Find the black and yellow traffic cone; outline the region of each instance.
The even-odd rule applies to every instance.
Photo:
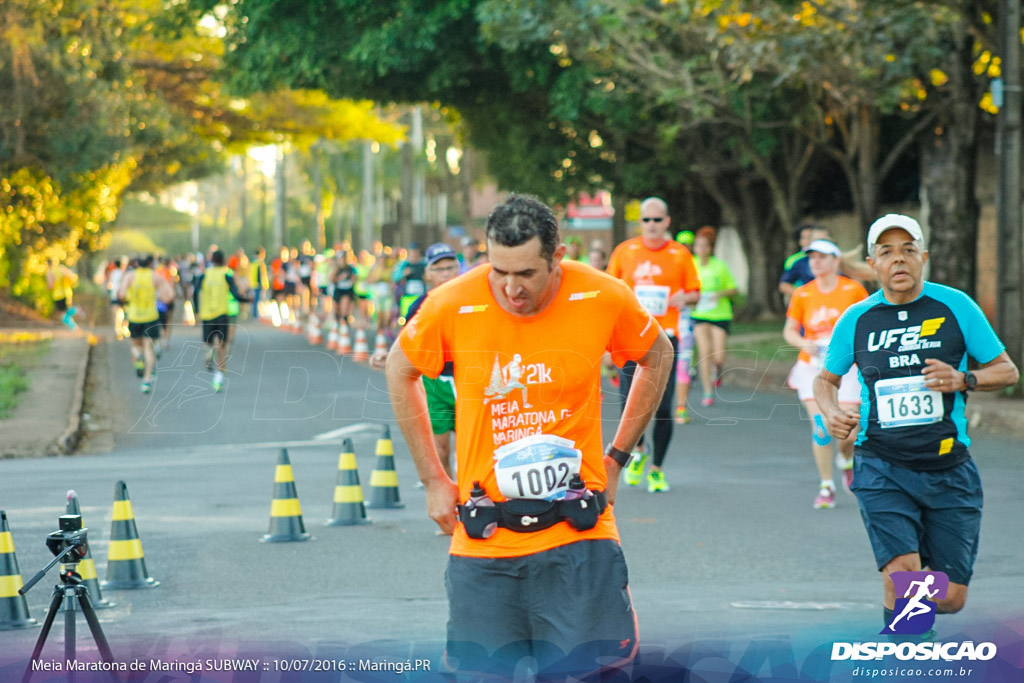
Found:
[[[347,438],[342,443],[342,452],[339,457],[337,482],[334,493],[334,506],[332,516],[327,522],[326,526],[340,526],[365,524],[369,522],[366,516],[363,494],[359,479],[356,458],[351,440]]]
[[[97,609],[113,608],[116,604],[103,598],[95,567],[94,559],[91,554],[91,549],[87,546],[85,555],[77,566],[77,573],[82,577],[82,582],[87,588],[92,606]],[[68,490],[67,495],[66,515],[82,515],[77,494],[72,490]],[[87,526],[83,520],[83,527]],[[61,565],[61,572],[65,567]]]
[[[375,467],[371,475],[371,495],[367,508],[403,508],[404,504],[400,502],[397,473],[394,464],[393,447],[389,429],[385,424],[382,436],[376,443],[376,460]]]
[[[37,620],[30,618],[26,598],[18,593],[23,584],[16,557],[15,550],[5,510],[0,510],[0,630],[9,630],[27,628],[35,625]]]
[[[269,533],[260,538],[261,542],[280,542],[305,541],[310,539],[310,535],[306,533],[301,514],[301,509],[295,486],[293,473],[287,449],[281,448],[281,454],[275,472],[274,495],[271,508],[271,516]]]
[[[146,568],[142,546],[138,533],[131,503],[125,482],[119,480],[115,485],[115,498],[113,504],[111,535],[108,552],[107,579],[100,584],[105,589],[125,589],[152,588],[158,586],[159,582],[149,576]]]

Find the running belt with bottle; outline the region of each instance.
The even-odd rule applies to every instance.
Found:
[[[585,531],[594,527],[608,503],[604,492],[589,491],[580,475],[582,454],[569,439],[539,433],[498,448],[494,454],[494,472],[499,489],[507,501],[495,502],[484,491],[479,482],[475,481],[466,504],[459,506],[459,515],[468,536],[475,539],[487,539],[499,527],[522,533],[544,530],[566,520],[576,531]]]

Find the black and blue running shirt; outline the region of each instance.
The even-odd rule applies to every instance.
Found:
[[[835,326],[824,366],[831,373],[842,377],[855,362],[863,385],[859,433],[855,444],[866,455],[876,455],[896,465],[919,471],[938,470],[958,465],[970,458],[965,411],[966,392],[941,393],[924,387],[922,372],[927,358],[936,358],[962,371],[967,371],[968,355],[983,364],[995,360],[1005,349],[977,304],[963,291],[926,281],[921,294],[914,302],[896,305],[886,302],[882,289],[846,310]]]

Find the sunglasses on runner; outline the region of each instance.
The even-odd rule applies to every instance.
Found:
[[[666,217],[644,217],[640,220],[645,223],[650,222],[662,222]]]

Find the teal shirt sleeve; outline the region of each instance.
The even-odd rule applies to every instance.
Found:
[[[1005,346],[998,337],[988,320],[976,302],[964,292],[951,288],[943,288],[955,294],[942,298],[950,307],[956,317],[960,329],[964,335],[968,355],[975,359],[982,364],[990,362],[1000,355],[1005,350]]]
[[[829,345],[823,364],[824,369],[833,374],[841,377],[847,373],[855,362],[854,351],[854,345],[856,322],[860,315],[861,307],[855,306],[846,310],[841,316],[834,327]]]

